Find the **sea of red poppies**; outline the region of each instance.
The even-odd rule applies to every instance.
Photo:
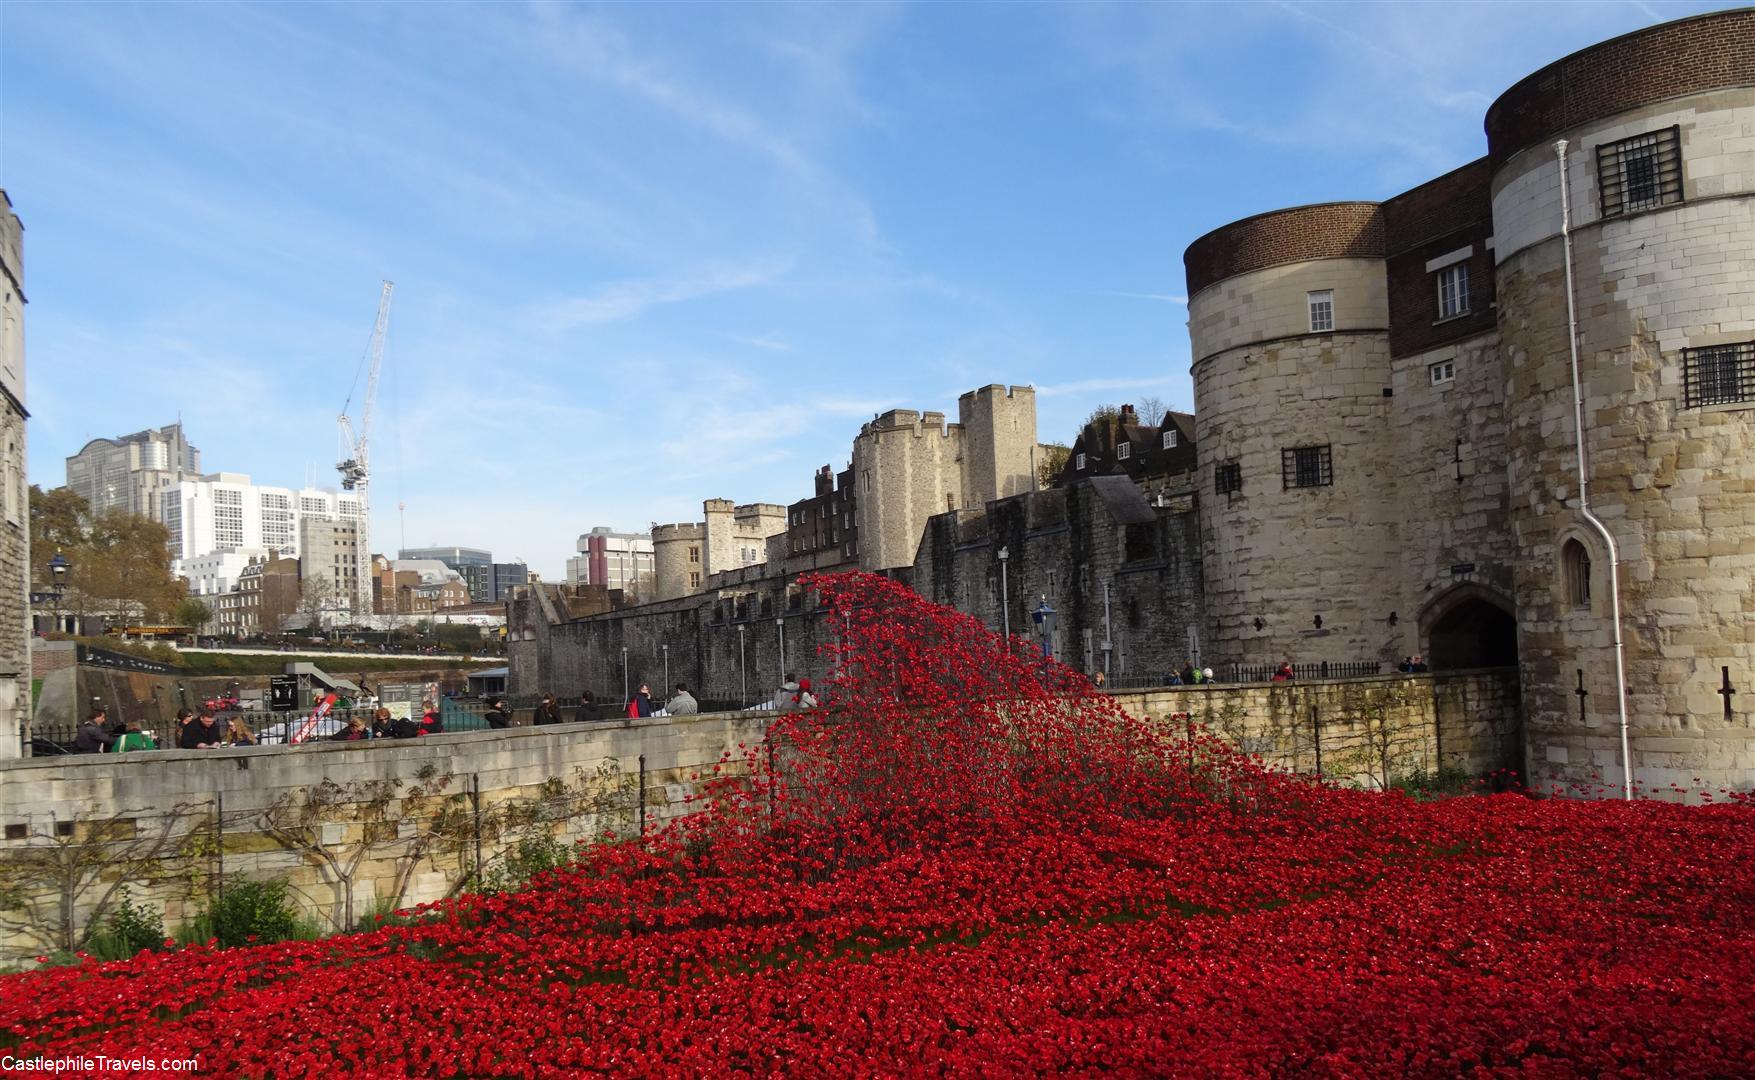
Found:
[[[514,894],[462,897],[416,922],[322,941],[235,949],[195,947],[0,979],[0,1056],[199,1059],[199,1074],[249,1077],[366,1076],[555,1077],[589,1074],[1032,1075],[1047,1073],[1195,1076],[1755,1076],[1755,808],[1738,798],[1707,806],[1476,795],[1420,804],[1403,795],[1349,791],[1267,770],[1201,734],[1129,717],[1073,673],[879,577],[846,574],[811,582],[840,632],[823,710],[776,719],[766,745],[730,754],[693,815],[631,843],[583,848],[579,863]]]

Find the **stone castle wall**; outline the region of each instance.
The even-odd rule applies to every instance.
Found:
[[[676,599],[699,591],[699,586],[691,584],[691,574],[700,574],[703,583],[706,575],[705,552],[705,525],[698,523],[683,523],[656,526],[651,530],[654,553],[654,594],[651,599],[657,601]]]
[[[1684,398],[1683,349],[1755,339],[1755,89],[1719,90],[1630,110],[1567,131],[1581,366],[1593,508],[1617,539],[1635,776],[1645,786],[1747,786],[1755,772],[1755,737],[1736,698],[1728,717],[1720,688],[1726,676],[1739,691],[1755,680],[1755,649],[1748,637],[1755,555],[1755,402],[1689,407]],[[1512,154],[1495,178],[1495,214],[1509,223],[1497,273],[1508,375],[1509,456],[1522,496],[1512,500],[1527,712],[1533,740],[1531,771],[1562,782],[1621,784],[1607,551],[1578,511],[1557,158],[1545,144]],[[1674,124],[1681,127],[1684,197],[1680,204],[1604,219],[1597,201],[1595,145]],[[1574,604],[1563,579],[1561,547],[1574,538],[1591,554],[1592,580],[1589,606]]]
[[[54,945],[20,923],[51,935],[63,900],[80,930],[91,924],[99,899],[126,883],[132,901],[162,914],[169,933],[195,917],[224,881],[286,877],[294,901],[321,926],[337,930],[379,908],[435,901],[469,886],[479,842],[481,865],[491,871],[520,838],[547,836],[564,842],[633,837],[701,807],[702,778],[724,759],[734,775],[765,740],[773,713],[745,711],[430,736],[408,741],[32,759],[0,765],[0,873],[27,901],[0,918],[0,966],[31,963]],[[1516,735],[1515,676],[1505,670],[1446,675],[1266,686],[1194,688],[1117,694],[1123,709],[1161,724],[1171,742],[1185,737],[1188,716],[1274,765],[1325,775],[1369,788],[1444,766],[1481,774],[1497,767]],[[106,865],[86,886],[68,891],[26,867],[32,852],[59,851]],[[339,787],[337,804],[306,819],[296,815],[310,793],[327,782]],[[360,852],[349,911],[344,880],[325,864],[324,853],[346,862]],[[386,791],[377,810],[361,800],[377,787]]]
[[[1411,652],[1401,614],[1396,464],[1386,432],[1394,401],[1383,394],[1391,384],[1385,282],[1381,260],[1344,259],[1274,267],[1227,278],[1190,299],[1190,326],[1196,352],[1197,439],[1203,461],[1200,477],[1208,663],[1392,661]],[[1332,484],[1298,488],[1285,484],[1282,452],[1292,447],[1329,446]],[[1309,291],[1333,289],[1336,331],[1310,334],[1306,298]],[[1219,495],[1214,469],[1234,462],[1241,470],[1241,490]]]
[[[1510,525],[1510,485],[1505,456],[1505,375],[1496,331],[1393,359],[1395,488],[1402,517],[1398,530],[1401,574],[1398,616],[1416,630],[1421,620],[1428,623],[1460,595],[1486,595],[1508,613],[1515,610],[1512,583],[1515,554]],[[1454,379],[1433,385],[1429,368],[1438,362],[1454,365]],[[1427,640],[1417,636],[1406,641],[1404,655],[1432,651]]]
[[[993,500],[1033,490],[1037,442],[1034,389],[993,384],[963,395],[959,402],[959,423],[946,424],[942,413],[893,410],[864,425],[853,444],[852,470],[857,489],[855,512],[859,533],[859,561],[864,569],[880,571],[912,565],[929,517],[952,510],[977,508]]]
[[[992,502],[983,510],[939,515],[930,520],[915,568],[914,587],[926,598],[975,616],[997,631],[1004,625],[1000,603],[1009,598],[1011,631],[1038,641],[1030,615],[1044,599],[1057,611],[1053,649],[1057,659],[1086,672],[1102,671],[1106,627],[1112,645],[1108,673],[1117,680],[1160,679],[1199,653],[1201,601],[1199,526],[1192,495],[1153,509],[1151,521],[1132,527],[1116,520],[1092,484],[1086,483]],[[1009,555],[1002,584],[997,552],[1003,546]]]

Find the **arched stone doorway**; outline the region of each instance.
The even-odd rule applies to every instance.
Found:
[[[1518,660],[1516,620],[1505,601],[1490,589],[1470,583],[1458,586],[1435,598],[1421,618],[1422,636],[1427,644],[1426,659],[1432,670],[1451,670],[1471,668],[1516,666]]]

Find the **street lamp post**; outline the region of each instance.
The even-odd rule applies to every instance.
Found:
[[[1110,675],[1111,659],[1113,648],[1110,595],[1110,583],[1105,582],[1103,587],[1104,591],[1104,639],[1102,643],[1103,659],[1103,672],[1106,680]]]
[[[779,651],[779,670],[783,677],[786,670],[786,647],[783,617],[776,617],[775,622],[778,631]]]
[[[745,646],[747,625],[741,623],[738,625],[741,698],[743,706],[748,706],[747,677],[747,670]]]
[[[48,563],[55,606],[54,620],[56,630],[69,629],[62,625],[63,614],[61,608],[66,581],[72,564],[58,551]]]
[[[1044,657],[1052,658],[1053,652],[1052,648],[1053,632],[1057,613],[1049,604],[1044,593],[1037,608],[1032,611],[1031,616],[1041,639],[1041,647]]]
[[[625,645],[621,647],[623,674],[624,678],[624,705],[630,700],[629,689],[629,682],[628,649]]]
[[[664,679],[662,692],[668,693],[670,686],[670,682],[668,656],[668,643],[661,644],[661,649],[663,656],[663,665]]]
[[[1009,650],[1010,633],[1009,628],[1009,586],[1008,571],[1009,551],[1006,546],[1001,546],[996,555],[1000,564],[1002,583],[1002,631],[1004,639]]]

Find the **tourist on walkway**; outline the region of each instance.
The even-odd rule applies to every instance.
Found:
[[[626,715],[631,718],[649,717],[653,715],[654,709],[648,684],[641,683],[629,702]]]
[[[490,706],[485,715],[485,719],[491,729],[505,729],[510,726],[511,712],[503,698],[496,698],[490,702]]]
[[[799,693],[797,699],[798,709],[807,710],[816,708],[819,703],[811,692],[811,681],[807,678],[799,679]]]
[[[198,717],[184,725],[177,741],[178,748],[187,750],[219,748],[223,745],[224,729],[215,718],[211,707],[204,705]]]
[[[772,702],[772,707],[779,711],[796,711],[800,706],[800,700],[801,688],[794,673],[787,673],[782,683],[775,693]]]
[[[1101,691],[1105,688],[1106,682],[1106,676],[1102,671],[1098,671],[1093,674],[1091,681],[1094,689]]]
[[[390,738],[395,737],[395,722],[389,709],[381,706],[376,711],[371,728],[373,738]]]
[[[1292,662],[1287,657],[1274,673],[1271,681],[1278,682],[1290,682],[1295,680],[1295,671]]]
[[[698,702],[688,690],[685,684],[679,682],[675,687],[675,692],[673,696],[664,706],[664,711],[670,715],[689,715],[698,713]]]
[[[228,721],[225,734],[227,745],[235,747],[257,745],[257,741],[244,721],[240,716],[234,714]]]
[[[586,721],[595,719],[596,708],[594,698],[590,691],[581,691],[575,720]]]
[[[1428,665],[1419,654],[1412,657],[1411,673],[1426,673],[1430,670]]]
[[[349,718],[347,725],[328,738],[334,741],[355,741],[366,740],[371,736],[364,716],[356,714]]]
[[[561,711],[554,695],[551,693],[546,695],[536,708],[533,718],[533,723],[537,725],[552,724],[558,724],[563,722]]]
[[[1191,660],[1187,660],[1180,674],[1180,680],[1183,685],[1196,685],[1199,681],[1198,672],[1194,667]]]
[[[107,751],[117,737],[108,730],[107,712],[101,706],[93,710],[86,720],[79,725],[74,744],[75,753],[94,753]]]
[[[429,702],[425,707],[422,720],[415,735],[422,736],[443,733],[444,729],[442,718],[437,705]]]
[[[119,753],[133,751],[157,749],[156,742],[150,734],[144,732],[133,722],[124,722],[122,729],[109,749],[112,752]]]

